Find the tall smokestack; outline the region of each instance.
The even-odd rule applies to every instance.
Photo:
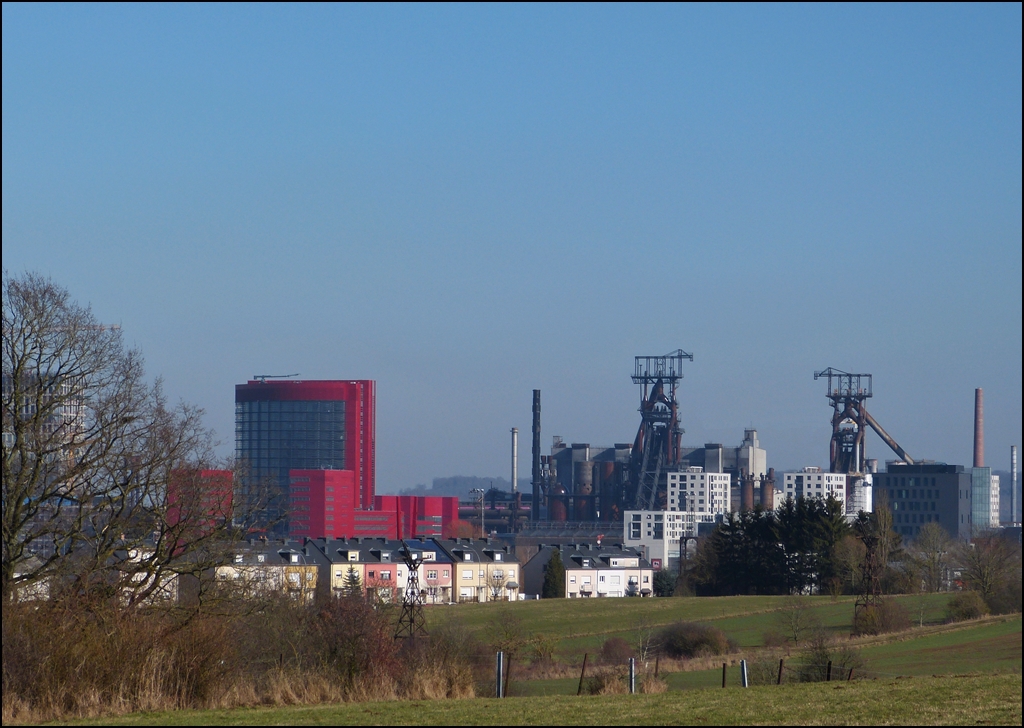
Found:
[[[983,392],[982,388],[976,388],[975,393],[974,441],[974,452],[973,463],[975,468],[979,468],[984,467],[984,433]]]
[[[1018,478],[1017,471],[1018,467],[1017,452],[1017,445],[1011,445],[1011,488],[1010,511],[1010,526],[1017,522],[1017,490]]]
[[[531,479],[532,491],[531,520],[540,521],[541,480],[541,390],[534,389],[533,396],[532,449],[532,470]]]
[[[512,441],[511,464],[511,491],[514,495],[517,491],[518,471],[518,428],[511,428]]]

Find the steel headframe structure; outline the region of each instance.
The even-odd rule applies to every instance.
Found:
[[[423,561],[422,556],[417,556],[403,539],[403,548],[401,553],[408,572],[406,589],[403,596],[402,607],[394,637],[395,639],[410,638],[426,634],[425,623],[423,612],[423,594],[420,589],[418,574],[419,567]]]
[[[630,493],[626,497],[627,509],[648,510],[656,506],[661,473],[663,469],[677,467],[680,461],[681,436],[683,429],[679,426],[678,407],[676,396],[677,383],[683,378],[682,364],[684,360],[693,361],[693,355],[679,349],[664,356],[636,356],[632,381],[641,386],[641,423],[632,449],[630,467]]]
[[[873,428],[881,438],[903,461],[914,465],[914,461],[865,409],[864,401],[872,396],[872,374],[853,374],[830,367],[824,370],[814,372],[814,379],[827,378],[827,395],[833,407],[831,444],[830,449],[830,473],[865,473],[865,452],[864,445],[867,426]]]

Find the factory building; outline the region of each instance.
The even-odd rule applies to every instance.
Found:
[[[547,484],[547,520],[555,522],[574,521],[581,522],[620,521],[623,508],[623,496],[629,476],[631,444],[616,444],[611,447],[592,447],[587,443],[565,444],[557,435],[554,439],[550,457],[542,459],[541,474]]]
[[[351,471],[353,480],[352,491],[356,509],[372,509],[375,492],[375,382],[371,380],[338,381],[334,380],[287,380],[258,377],[235,387],[236,414],[235,419],[236,459],[245,472],[243,489],[256,492],[264,506],[255,527],[282,533],[288,533],[289,470],[328,470]]]
[[[741,491],[744,478],[762,479],[768,477],[767,456],[766,451],[760,447],[756,429],[745,429],[743,441],[737,447],[726,447],[719,443],[707,443],[701,448],[681,448],[680,471],[693,467],[701,467],[705,473],[724,473],[731,476],[730,508],[734,511],[740,510],[744,503]]]

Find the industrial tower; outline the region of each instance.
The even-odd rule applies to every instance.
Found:
[[[914,461],[903,449],[878,423],[866,410],[863,402],[872,396],[872,374],[851,374],[830,367],[824,370],[814,372],[814,380],[825,377],[828,383],[827,396],[833,407],[831,444],[830,449],[830,473],[865,473],[865,453],[864,446],[866,427],[870,426],[889,447],[906,463],[913,465]]]
[[[680,349],[663,356],[636,356],[632,381],[641,386],[641,400],[640,404],[641,422],[632,450],[630,465],[630,492],[625,500],[629,510],[649,510],[658,506],[661,473],[679,465],[682,429],[679,425],[676,386],[683,376],[682,363],[685,358],[693,362],[693,355]]]

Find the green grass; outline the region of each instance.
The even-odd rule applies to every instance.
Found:
[[[928,675],[973,672],[1020,672],[1022,667],[1022,626],[1021,615],[1003,622],[970,625],[958,630],[908,639],[875,646],[868,646],[861,650],[869,671],[903,675]]]
[[[543,636],[554,638],[556,655],[568,663],[580,662],[584,653],[596,654],[607,639],[618,636],[634,642],[636,625],[642,619],[655,628],[679,621],[706,622],[719,627],[742,649],[763,646],[763,633],[777,627],[777,612],[791,603],[791,598],[776,596],[735,596],[658,599],[641,599],[545,600],[511,603],[466,604],[443,607],[432,607],[426,610],[428,629],[450,621],[458,624],[483,641],[488,641],[496,623],[512,614],[520,619],[527,639]],[[839,634],[848,634],[853,617],[854,597],[842,597],[835,603],[827,596],[802,598],[825,627]],[[925,624],[938,624],[944,619],[948,593],[898,598],[917,624],[922,617]]]
[[[448,701],[405,701],[219,711],[179,711],[103,718],[94,722],[110,725],[264,725],[287,724],[318,725],[614,725],[619,724],[646,725],[825,724],[829,725],[882,724],[1021,724],[1021,675],[1015,675],[937,677],[834,683],[802,684],[730,690],[674,691],[658,695],[625,695],[586,697],[564,696]]]

